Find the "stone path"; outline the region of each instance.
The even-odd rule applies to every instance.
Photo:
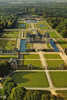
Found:
[[[50,88],[35,88],[29,87],[31,88],[28,87],[24,87],[28,90],[43,90],[50,91]],[[60,91],[58,90],[63,91],[67,91],[67,88],[54,88],[55,91]],[[53,94],[56,95],[57,95],[55,92],[54,93],[52,89]]]
[[[57,95],[54,88],[51,78],[49,74],[49,72],[47,68],[47,64],[45,59],[42,53],[43,52],[39,52],[40,57],[42,64],[43,68],[47,69],[45,71],[46,75],[50,88],[50,90],[53,95]]]
[[[21,34],[19,32],[17,42],[17,48],[19,51],[20,47],[20,38]]]
[[[67,57],[65,53],[60,53],[61,58],[63,59],[65,64],[67,64]]]
[[[16,72],[46,72],[46,70],[15,70],[17,71],[13,71]],[[48,70],[48,72],[67,72],[67,70]]]

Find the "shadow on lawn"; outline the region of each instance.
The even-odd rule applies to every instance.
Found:
[[[17,71],[18,70],[40,70],[44,68],[38,66],[34,66],[31,64],[28,65],[30,66],[26,65],[18,65]]]
[[[25,74],[27,77],[27,75],[33,73],[31,74],[35,74],[35,72],[31,73],[33,72],[16,72],[11,75],[11,76],[14,81],[18,84],[19,83],[25,83],[31,80],[27,79],[29,78],[24,78]]]

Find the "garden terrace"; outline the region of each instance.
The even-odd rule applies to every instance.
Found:
[[[60,55],[58,54],[46,54],[43,56],[47,59],[61,59]]]
[[[54,69],[52,70],[56,69],[54,70],[59,69],[63,69],[65,63],[64,62],[60,56],[59,54],[52,54],[48,53],[50,54],[44,54],[44,56],[46,60],[47,66],[48,64],[48,69],[52,69],[50,70]]]
[[[46,60],[48,67],[49,70],[54,70],[58,69],[56,70],[61,69],[59,70],[64,69],[64,61],[62,60]]]
[[[24,62],[24,66],[29,67],[31,67],[31,69],[42,69],[42,64],[40,60],[35,60],[31,59],[33,60],[24,60],[23,64]]]
[[[67,88],[67,72],[50,72],[50,75],[52,79],[54,86],[60,88]]]
[[[11,76],[13,80],[17,83],[18,83],[18,85],[26,87],[28,87],[35,88],[33,87],[38,88],[42,88],[50,86],[48,84],[48,82],[46,76],[44,72],[17,72],[15,73]]]

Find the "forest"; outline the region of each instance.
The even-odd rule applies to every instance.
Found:
[[[17,5],[8,5],[7,7],[3,5],[0,9],[0,31],[2,35],[3,30],[6,28],[15,28],[16,23],[17,19],[17,18],[22,17],[25,15],[35,15],[42,16],[44,19],[45,17],[48,22],[52,27],[53,28],[55,28],[63,37],[67,37],[67,29],[66,31],[67,27],[67,10],[66,3],[47,3],[43,4],[43,2],[40,6],[40,3],[38,4],[34,5],[36,4],[28,5],[30,4],[26,5],[22,5],[22,4],[15,6]]]

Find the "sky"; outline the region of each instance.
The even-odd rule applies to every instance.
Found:
[[[38,1],[39,3],[39,1],[43,2],[47,1],[46,2],[50,1],[61,2],[67,2],[67,0],[0,0],[0,2],[34,2]]]

